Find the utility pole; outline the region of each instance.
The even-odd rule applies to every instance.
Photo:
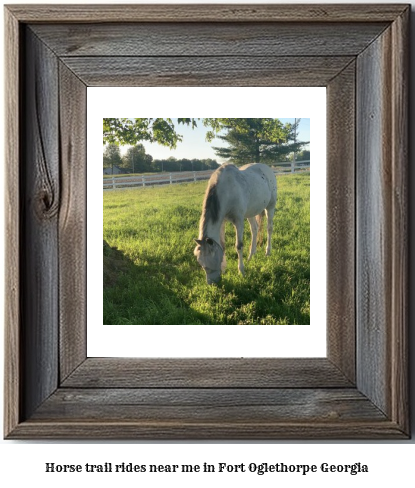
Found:
[[[133,149],[131,151],[132,168],[133,171],[132,172],[134,175],[135,171],[134,162],[134,158]]]
[[[295,172],[296,156],[296,152],[294,147],[293,160],[291,168],[291,172],[293,173]],[[295,118],[295,122],[294,139],[294,144],[296,144],[297,126],[296,128],[297,122],[297,118]]]

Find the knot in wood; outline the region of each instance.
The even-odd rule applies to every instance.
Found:
[[[57,213],[58,209],[58,205],[54,196],[53,192],[44,188],[39,191],[37,200],[36,201],[36,208],[38,216],[43,219],[48,218],[53,218]]]

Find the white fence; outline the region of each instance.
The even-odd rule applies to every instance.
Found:
[[[147,175],[119,176],[115,176],[103,179],[103,190],[124,189],[135,187],[143,187],[156,185],[180,183],[185,182],[205,180],[209,179],[214,170],[207,171],[180,172],[166,173],[158,173]],[[302,171],[309,170],[310,166],[310,161],[299,161],[295,162],[277,163],[273,168],[275,174],[284,174]]]

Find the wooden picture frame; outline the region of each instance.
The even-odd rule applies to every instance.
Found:
[[[9,6],[5,7],[6,34],[6,161],[7,301],[6,305],[5,432],[6,439],[59,438],[152,439],[405,439],[409,437],[407,325],[408,291],[407,192],[408,126],[408,5],[63,5]],[[327,86],[327,203],[327,357],[319,359],[117,359],[86,357],[86,189],[86,87],[102,85],[133,86]]]

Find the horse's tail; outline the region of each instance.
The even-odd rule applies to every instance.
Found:
[[[262,233],[263,225],[263,218],[265,214],[265,210],[264,209],[261,213],[256,216],[256,220],[258,225],[257,242],[257,245],[260,246],[262,245],[263,239],[263,231]]]

